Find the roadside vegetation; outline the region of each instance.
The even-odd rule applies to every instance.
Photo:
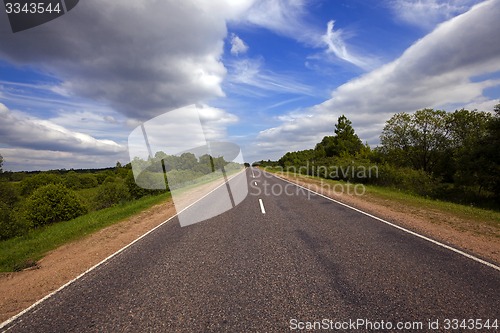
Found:
[[[169,193],[164,193],[159,195],[147,196],[141,198],[130,202],[124,202],[105,209],[97,210],[62,223],[55,223],[32,229],[20,236],[6,240],[0,242],[0,272],[5,272],[18,271],[32,266],[48,252],[68,242],[76,240],[108,226],[121,221],[155,205],[165,201],[170,197]]]
[[[420,197],[500,211],[500,155],[497,150],[500,145],[500,103],[490,112],[469,111],[464,109],[451,112],[429,109],[419,110],[412,114],[404,113],[395,114],[386,123],[380,137],[381,145],[373,149],[359,139],[350,121],[344,116],[339,117],[332,136],[326,136],[312,149],[286,153],[277,161],[261,161],[254,164],[265,168],[272,167],[288,172],[353,183],[360,183],[394,190]]]
[[[207,154],[197,158],[191,153],[185,153],[180,156],[172,156],[159,152],[147,161],[137,159],[132,162],[144,166],[140,177],[142,186],[138,186],[133,173],[131,164],[123,165],[118,161],[115,167],[99,169],[61,170],[26,172],[2,171],[3,159],[0,154],[0,271],[20,270],[32,266],[47,252],[67,242],[74,240],[131,216],[170,198],[170,187],[166,180],[164,170],[177,186],[185,185],[210,176],[214,169],[225,168],[231,173],[236,166],[227,162],[221,157],[213,158]],[[164,169],[167,164],[169,169]]]

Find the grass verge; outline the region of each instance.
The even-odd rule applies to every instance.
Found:
[[[0,272],[7,272],[18,271],[32,266],[48,252],[64,244],[81,238],[92,233],[123,220],[164,201],[170,198],[170,193],[159,195],[146,197],[119,205],[90,213],[72,220],[53,224],[34,230],[23,236],[3,241],[0,242]]]

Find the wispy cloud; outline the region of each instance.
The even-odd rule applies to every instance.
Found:
[[[263,69],[263,60],[259,59],[251,59],[247,58],[241,60],[229,61],[227,64],[229,70],[228,79],[228,83],[238,86],[232,90],[236,93],[250,94],[249,95],[273,93],[274,92],[307,95],[314,95],[313,89],[309,86],[296,81],[294,77],[283,74],[275,73],[269,70]],[[250,90],[241,90],[241,86],[256,88],[260,91]]]
[[[409,0],[391,0],[389,5],[398,20],[416,26],[426,29],[431,29],[437,24],[447,20],[470,9],[474,5],[482,1],[483,0],[456,0],[452,1],[446,0],[421,0],[417,1]]]
[[[302,44],[315,49],[322,49],[325,51],[323,55],[316,54],[315,57],[323,56],[327,60],[329,55],[333,55],[337,58],[352,64],[366,70],[374,68],[374,63],[368,56],[364,56],[354,53],[346,42],[344,30],[338,29],[334,30],[334,19],[330,20],[326,25],[326,33],[324,26],[311,24],[307,19],[308,15],[306,1],[301,0],[285,1],[260,0],[255,2],[244,15],[241,21],[251,24],[263,27],[279,35],[285,36],[295,40]]]
[[[230,53],[234,55],[244,54],[248,51],[248,47],[242,39],[235,34],[231,34],[231,41],[230,39],[231,46]]]
[[[321,38],[324,43],[327,47],[326,52],[333,54],[338,58],[342,60],[346,61],[366,70],[373,69],[374,65],[373,60],[354,54],[348,50],[345,42],[343,36],[342,30],[334,30],[334,25],[335,21],[332,20],[328,22],[326,32]]]
[[[339,87],[333,91],[332,98],[323,103],[284,118],[280,125],[260,132],[258,139],[260,147],[277,157],[286,151],[311,147],[323,136],[331,134],[337,117],[343,114],[349,117],[363,140],[368,140],[371,144],[378,143],[378,137],[386,120],[393,114],[401,111],[410,112],[426,107],[436,107],[453,104],[470,105],[476,101],[484,102],[484,89],[500,86],[500,80],[491,78],[499,74],[500,64],[500,43],[498,35],[500,28],[500,1],[488,1],[474,7],[468,12],[444,23],[409,48],[396,60]],[[478,79],[481,74],[488,78]]]

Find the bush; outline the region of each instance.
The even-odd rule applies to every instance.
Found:
[[[166,192],[164,190],[156,190],[146,189],[138,186],[135,180],[132,170],[129,170],[126,178],[125,179],[125,183],[131,196],[135,199],[138,199],[147,195],[154,195]],[[150,185],[152,186],[158,182],[165,182],[163,174],[151,173],[145,170],[141,175],[140,182],[145,185]]]
[[[94,175],[90,174],[81,174],[83,175],[79,175],[80,185],[81,183],[80,189],[84,189],[93,188],[98,186],[98,181],[96,177]]]
[[[27,199],[24,205],[24,215],[27,220],[32,223],[34,227],[38,227],[55,222],[67,221],[77,217],[86,213],[87,209],[74,192],[68,189],[63,184],[50,184],[45,186],[41,187],[34,191],[32,195]]]
[[[0,181],[0,202],[5,204],[9,207],[13,207],[15,203],[19,200],[19,197],[15,187],[10,183],[6,181]]]
[[[113,206],[122,202],[126,201],[130,199],[130,195],[127,186],[123,182],[119,181],[105,181],[99,188],[95,200],[97,210]]]
[[[439,182],[435,180],[427,173],[422,170],[417,170],[410,168],[399,168],[387,164],[379,166],[379,177],[372,182],[378,185],[393,187],[400,190],[414,194],[426,196],[432,196],[436,190],[436,187]]]
[[[16,220],[12,210],[7,204],[0,202],[0,240],[4,240],[21,235],[27,232],[30,227],[29,223],[24,223]]]
[[[67,188],[72,189],[79,189],[81,186],[81,184],[79,176],[75,171],[69,171],[64,177],[64,184]]]
[[[60,184],[62,181],[61,177],[54,174],[45,173],[41,173],[24,179],[21,182],[21,194],[24,196],[28,196],[32,194],[35,190],[43,186],[50,184]]]

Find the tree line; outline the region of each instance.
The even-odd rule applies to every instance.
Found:
[[[168,182],[163,190],[156,188],[148,189],[137,185],[133,172],[131,163],[123,165],[118,161],[114,168],[79,170],[58,170],[30,172],[6,172],[2,170],[3,158],[0,154],[0,240],[24,235],[33,229],[39,228],[49,224],[67,221],[89,212],[114,206],[149,195],[158,195],[169,190]],[[134,163],[142,163],[149,166],[147,173],[151,175],[161,177],[161,182],[166,183],[164,172],[162,165],[168,166],[169,178],[179,184],[185,181],[189,181],[212,172],[214,168],[231,167],[222,157],[202,156],[198,158],[193,153],[185,153],[179,156],[168,155],[159,151],[155,156],[150,158],[146,161],[138,159]]]
[[[424,109],[411,113],[397,113],[387,121],[380,136],[380,145],[373,149],[367,144],[363,144],[355,132],[351,121],[343,115],[339,117],[332,136],[326,136],[312,149],[286,153],[277,161],[262,161],[258,163],[264,166],[275,166],[311,175],[340,180],[388,186],[419,195],[466,204],[478,205],[498,209],[500,205],[500,154],[497,150],[500,146],[500,103],[494,107],[493,112],[471,111],[464,109],[448,112],[442,110]],[[376,173],[347,172],[344,170],[373,170],[374,165],[378,168]]]

